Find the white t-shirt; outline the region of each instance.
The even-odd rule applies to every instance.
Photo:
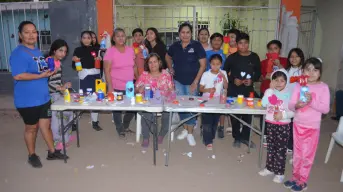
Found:
[[[297,68],[291,67],[288,72],[288,76],[291,78],[293,76],[301,76],[302,74],[302,70],[299,68]],[[297,83],[290,83],[288,86],[289,89],[292,94],[294,88],[296,84]]]
[[[224,79],[218,77],[219,73],[217,74],[212,74],[211,69],[207,71],[203,73],[203,74],[200,81],[200,85],[204,86],[205,89],[211,88],[215,88],[216,90],[214,96],[219,96],[221,91],[223,88]],[[222,70],[221,71],[224,75],[226,79],[227,81],[228,79],[226,72],[227,71]],[[202,94],[205,96],[208,95],[209,97],[210,93],[206,93]]]

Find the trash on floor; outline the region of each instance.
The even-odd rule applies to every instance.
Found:
[[[237,162],[240,163],[242,162],[242,159],[238,159]]]
[[[101,168],[109,167],[107,166],[109,165],[102,164],[101,163]]]
[[[96,166],[92,165],[89,165],[85,168],[89,170],[94,168]]]
[[[147,151],[144,150],[141,151],[144,155]]]
[[[184,153],[181,155],[188,156],[190,158],[192,158],[192,152],[187,152],[189,153]]]
[[[209,160],[211,158],[212,159],[216,159],[216,156],[214,155],[208,156]]]
[[[125,144],[133,146],[136,145],[132,142],[128,142]]]

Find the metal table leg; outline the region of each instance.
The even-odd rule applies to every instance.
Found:
[[[251,141],[252,133],[252,129],[250,128],[249,143],[248,150],[249,155],[251,151]],[[252,128],[254,124],[254,115],[252,115],[251,126]]]
[[[157,117],[156,113],[153,113],[153,121],[152,123],[154,127],[153,132],[153,162],[156,167],[156,151],[158,150],[157,137],[157,120],[156,115]]]
[[[63,119],[64,121],[63,116],[63,111],[61,111],[60,114],[60,124],[61,122],[60,126],[60,130],[62,138],[63,149],[64,157],[64,162],[67,163],[66,148],[65,139],[64,135],[65,131],[64,131],[65,129]]]
[[[259,155],[259,159],[258,164],[260,169],[262,167],[262,163],[263,147],[263,141],[265,129],[265,121],[266,115],[263,115],[263,119],[261,132],[260,147]]]
[[[79,139],[80,141],[79,132],[79,113],[81,112],[75,112],[76,116],[76,127],[77,141],[77,145],[78,149],[80,146]]]
[[[172,118],[173,112],[170,112],[169,115],[169,123],[168,128],[169,126],[168,130],[169,128],[168,135],[168,141],[167,152],[165,158],[165,166],[168,166],[169,162],[170,149],[171,139],[172,129],[171,131]]]

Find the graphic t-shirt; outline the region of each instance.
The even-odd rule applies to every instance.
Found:
[[[214,94],[214,96],[219,96],[222,89],[223,89],[223,85],[224,81],[223,77],[219,75],[221,73],[215,74],[214,74],[210,71],[212,70],[207,70],[209,71],[204,72],[200,81],[200,85],[204,86],[205,89],[211,88],[215,88],[216,90]],[[227,81],[228,79],[226,72],[223,70],[220,71],[224,74],[224,75],[226,79]],[[203,96],[205,96],[205,97],[210,95],[210,93],[204,93]]]
[[[38,106],[42,105],[48,102],[50,99],[48,84],[48,78],[39,78],[41,79],[30,80],[26,80],[14,81],[14,103],[17,108],[22,108]],[[48,68],[47,64],[39,49],[37,48],[31,49],[22,45],[18,45],[12,52],[10,58],[10,64],[13,77],[20,74],[24,73],[39,74]]]

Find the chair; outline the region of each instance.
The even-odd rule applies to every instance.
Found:
[[[136,127],[136,142],[139,143],[140,141],[141,131],[142,133],[141,129],[142,131],[141,120],[142,118],[140,114],[138,113],[137,112]],[[173,141],[174,136],[174,132],[172,132],[171,137],[171,141]],[[157,113],[157,117],[161,117],[162,115],[161,113]]]
[[[331,139],[328,150],[326,155],[325,162],[326,163],[327,163],[330,157],[332,150],[334,146],[335,142],[342,146],[343,146],[343,115],[341,118],[340,116],[339,124],[337,129],[336,132],[332,133],[331,138]]]

